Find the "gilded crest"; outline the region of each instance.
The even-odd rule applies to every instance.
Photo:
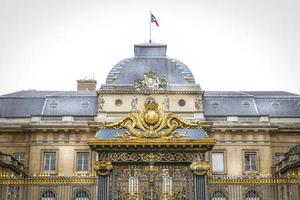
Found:
[[[166,139],[186,137],[189,135],[186,133],[180,133],[175,130],[179,128],[183,129],[198,128],[202,128],[202,123],[198,122],[193,123],[186,120],[175,114],[168,112],[166,112],[159,108],[157,103],[154,98],[148,97],[144,104],[144,108],[142,111],[130,113],[128,116],[117,121],[112,123],[107,123],[105,122],[100,125],[102,129],[115,129],[124,128],[128,130],[124,133],[115,133],[114,137],[127,139],[146,138],[162,138]]]

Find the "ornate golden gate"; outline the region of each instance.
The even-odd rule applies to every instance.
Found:
[[[143,199],[147,200],[154,199],[156,200],[161,199],[192,199],[188,197],[192,195],[192,175],[190,172],[188,165],[130,165],[125,165],[116,165],[113,171],[112,183],[113,183],[112,199],[124,200],[127,199]]]
[[[211,150],[215,142],[206,135],[211,125],[206,122],[190,122],[172,113],[161,110],[155,100],[150,96],[145,102],[143,111],[131,113],[126,117],[111,123],[105,122],[98,124],[90,124],[97,130],[96,139],[88,142],[91,148],[98,153],[98,161],[95,168],[99,176],[98,191],[98,195],[97,199],[105,200],[111,199],[120,200],[124,199],[145,200],[195,199],[199,200],[205,198],[205,177],[203,176],[209,168],[208,164],[204,160],[204,156],[205,152]]]

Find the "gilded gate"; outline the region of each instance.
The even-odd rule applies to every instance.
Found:
[[[132,199],[136,200],[143,199],[147,200],[170,199],[202,199],[205,195],[205,183],[204,175],[209,169],[208,163],[204,161],[204,154],[214,146],[215,141],[209,138],[207,133],[211,125],[209,122],[190,122],[177,115],[160,109],[154,98],[148,97],[145,102],[143,111],[134,112],[123,118],[114,122],[104,122],[94,124],[95,129],[98,129],[95,140],[88,141],[89,147],[98,153],[98,161],[95,167],[98,175],[102,177],[98,196],[103,199]]]

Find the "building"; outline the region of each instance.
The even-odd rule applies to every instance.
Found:
[[[54,199],[58,198],[71,199],[206,199],[300,199],[299,165],[292,166],[293,176],[288,179],[279,176],[278,164],[286,159],[285,153],[300,143],[300,96],[292,93],[280,91],[203,91],[186,65],[178,60],[166,56],[167,45],[152,43],[143,43],[134,46],[134,57],[122,60],[111,69],[104,84],[95,92],[96,82],[92,80],[78,80],[78,91],[42,91],[30,90],[16,92],[0,96],[0,150],[2,154],[13,156],[23,168],[18,173],[31,177],[32,188],[22,188],[27,182],[22,182],[11,187],[6,186],[10,180],[16,178],[15,169],[7,167],[1,175],[2,179],[0,183],[3,199]],[[63,177],[69,185],[64,190],[56,186],[63,184]],[[10,171],[15,173],[12,178]],[[299,153],[296,162],[300,160]],[[284,181],[277,183],[279,179]]]

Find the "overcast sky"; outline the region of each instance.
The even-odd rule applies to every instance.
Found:
[[[149,33],[149,9],[153,12],[160,24],[159,29],[153,24],[152,34],[154,42],[164,43],[168,45],[167,55],[180,60],[189,66],[195,77],[197,83],[201,85],[203,90],[282,90],[300,94],[300,0],[172,0],[168,1],[158,0],[145,1],[141,0],[105,0],[0,0],[0,94],[29,89],[46,90],[76,90],[76,79],[93,78],[93,72],[99,85],[103,84],[109,71],[119,60],[133,56],[133,44],[147,42]]]

